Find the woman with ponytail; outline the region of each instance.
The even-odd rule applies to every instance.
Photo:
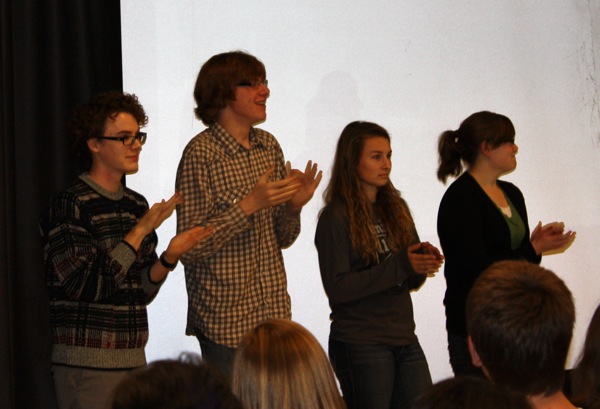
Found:
[[[515,142],[515,128],[507,116],[485,111],[473,114],[464,120],[458,129],[445,131],[440,135],[438,144],[439,164],[437,176],[444,184],[449,176],[457,177],[444,194],[438,211],[437,228],[441,246],[446,258],[444,270],[447,286],[444,300],[450,362],[455,375],[474,374],[482,375],[481,370],[472,365],[467,343],[467,333],[465,319],[465,302],[471,287],[482,271],[495,261],[518,259],[540,264],[542,253],[567,246],[574,238],[574,232],[564,232],[564,224],[555,222],[542,226],[540,221],[530,235],[524,196],[516,186],[498,178],[515,170],[518,148]]]
[[[366,408],[375,409],[408,408],[414,398],[431,385],[431,378],[427,362],[416,335],[410,291],[422,285],[427,275],[439,271],[443,258],[438,249],[426,242],[420,242],[408,206],[390,180],[391,162],[390,137],[386,130],[377,124],[366,122],[351,122],[342,132],[338,142],[330,181],[324,195],[325,205],[319,217],[315,238],[322,280],[332,310],[329,343],[329,356],[338,379],[348,408]]]

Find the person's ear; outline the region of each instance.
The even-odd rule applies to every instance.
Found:
[[[468,336],[467,341],[470,354],[473,365],[482,369],[483,365],[474,345],[472,341],[472,340],[471,336]]]
[[[491,152],[492,152],[493,148],[489,142],[487,141],[483,141],[485,142],[481,142],[480,147],[480,153],[485,156],[487,157],[490,156]]]
[[[86,141],[88,147],[91,152],[97,152],[99,148],[99,144],[98,139],[94,138],[91,138]]]

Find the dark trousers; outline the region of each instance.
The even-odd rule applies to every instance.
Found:
[[[431,386],[432,382],[426,358],[419,343],[396,347],[385,345],[365,345],[345,343],[329,339],[329,354],[331,362],[340,384],[348,409],[383,409],[410,408],[413,399]]]
[[[479,368],[473,365],[468,345],[467,338],[459,335],[448,333],[448,348],[451,366],[455,376],[468,375],[481,377],[485,378],[483,371]]]
[[[199,342],[202,354],[203,361],[219,369],[230,382],[232,378],[233,359],[236,349],[224,345],[218,344],[207,338],[201,331],[194,327],[194,332]]]

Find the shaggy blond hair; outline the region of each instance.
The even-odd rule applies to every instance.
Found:
[[[278,409],[282,408],[299,409],[344,409],[345,405],[338,389],[333,371],[325,352],[317,340],[306,328],[292,321],[279,319],[262,322],[243,337],[236,351],[233,368],[232,385],[234,392],[248,409]]]

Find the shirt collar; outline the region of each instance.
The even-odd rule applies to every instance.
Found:
[[[209,127],[214,136],[223,143],[225,149],[229,155],[233,155],[238,152],[246,150],[241,144],[218,123],[215,123]],[[250,130],[250,150],[258,148],[269,149],[273,147],[273,143],[272,139],[267,137],[268,134],[264,131],[260,129],[252,127]]]

